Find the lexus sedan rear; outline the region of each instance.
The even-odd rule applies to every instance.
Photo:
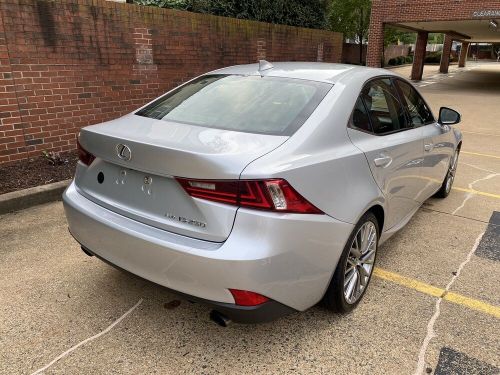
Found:
[[[451,190],[461,143],[461,133],[451,125],[459,122],[460,115],[447,107],[442,109],[437,121],[425,101],[409,82],[387,71],[336,64],[308,63],[261,63],[229,67],[200,76],[173,90],[135,112],[118,119],[82,129],[78,139],[79,161],[74,180],[63,196],[70,231],[86,253],[184,295],[187,299],[207,303],[213,307],[212,318],[224,325],[229,319],[239,322],[269,321],[294,311],[302,311],[320,302],[334,311],[349,312],[359,303],[369,284],[379,245],[406,224],[422,203],[432,195],[447,196]]]

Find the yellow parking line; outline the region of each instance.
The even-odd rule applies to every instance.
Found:
[[[500,199],[500,195],[471,189],[462,188],[458,187],[454,187],[451,189],[458,191],[474,194],[479,195]]]
[[[374,275],[385,280],[394,282],[396,283],[429,295],[436,297],[440,297],[444,294],[444,289],[438,288],[428,284],[412,279],[402,276],[396,273],[390,272],[376,267],[373,271]]]
[[[474,310],[490,315],[500,319],[500,307],[491,305],[487,303],[460,295],[452,292],[448,292],[444,289],[435,287],[431,285],[388,271],[376,267],[373,271],[373,275],[374,275],[384,280],[392,282],[434,297],[440,297],[450,302],[467,307]]]
[[[487,157],[500,159],[500,156],[488,154],[486,154],[471,152],[462,151],[459,153],[464,154],[479,156]]]
[[[452,292],[448,292],[444,297],[445,300],[458,304],[468,307],[471,309],[483,312],[484,313],[492,315],[500,319],[500,308],[486,303],[481,301],[469,298]]]

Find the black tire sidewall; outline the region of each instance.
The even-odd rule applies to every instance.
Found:
[[[460,148],[457,148],[452,156],[448,169],[441,187],[435,195],[437,197],[442,198],[446,198],[450,193],[453,186],[453,181],[451,186],[450,187],[450,191],[446,191],[446,187],[447,181],[451,172],[452,165],[456,154],[457,160],[457,164],[455,168],[455,172],[456,174],[456,169],[458,166],[458,160],[460,153]]]

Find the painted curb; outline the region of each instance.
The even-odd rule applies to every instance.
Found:
[[[0,195],[0,215],[28,208],[37,205],[54,201],[61,200],[63,192],[72,180],[71,179],[49,184],[26,189],[7,193]]]

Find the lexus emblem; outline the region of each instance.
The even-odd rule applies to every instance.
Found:
[[[125,161],[129,161],[131,158],[131,152],[130,148],[126,145],[122,144],[118,144],[116,147],[116,151],[119,158]]]

